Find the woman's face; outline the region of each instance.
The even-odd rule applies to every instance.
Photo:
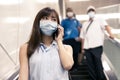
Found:
[[[40,28],[42,32],[42,34],[46,35],[47,36],[52,36],[53,34],[57,29],[58,22],[57,21],[57,17],[54,17],[56,16],[51,14],[50,16],[45,16],[41,18],[40,23]]]

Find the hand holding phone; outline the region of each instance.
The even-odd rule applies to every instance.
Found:
[[[56,32],[56,36],[55,37],[56,41],[61,40],[63,40],[64,30],[62,26],[58,25],[58,28]]]

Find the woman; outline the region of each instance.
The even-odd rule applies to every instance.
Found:
[[[39,11],[34,21],[32,32],[30,39],[27,43],[21,46],[20,51],[20,67],[19,80],[68,80],[68,70],[70,70],[73,64],[72,50],[71,46],[67,45],[64,45],[62,42],[63,37],[64,33],[62,32],[64,32],[63,28],[59,25],[59,20],[57,12],[55,10],[48,7],[45,8]]]

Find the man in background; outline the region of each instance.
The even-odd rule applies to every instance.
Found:
[[[80,49],[81,45],[79,35],[80,35],[80,31],[82,26],[79,21],[75,18],[75,13],[74,13],[72,8],[67,8],[66,11],[66,19],[65,19],[61,21],[61,25],[64,29],[64,38],[63,43],[69,45],[71,45],[73,49],[73,54],[74,64],[72,69],[70,70],[76,70],[78,65],[78,53],[80,53]]]
[[[101,58],[103,51],[104,37],[105,33],[104,35],[105,31],[104,33],[105,29],[109,35],[110,38],[114,39],[114,37],[112,33],[111,34],[111,30],[110,28],[105,20],[99,18],[99,19],[95,17],[96,11],[95,7],[91,6],[89,6],[87,10],[87,13],[89,17],[89,20],[84,23],[82,28],[80,38],[82,38],[82,52],[86,53],[85,54],[88,67],[89,74],[90,78],[90,80],[107,80],[105,75],[104,72],[102,64]]]

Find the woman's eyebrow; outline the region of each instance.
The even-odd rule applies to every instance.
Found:
[[[51,16],[52,18],[56,18],[56,16]]]

